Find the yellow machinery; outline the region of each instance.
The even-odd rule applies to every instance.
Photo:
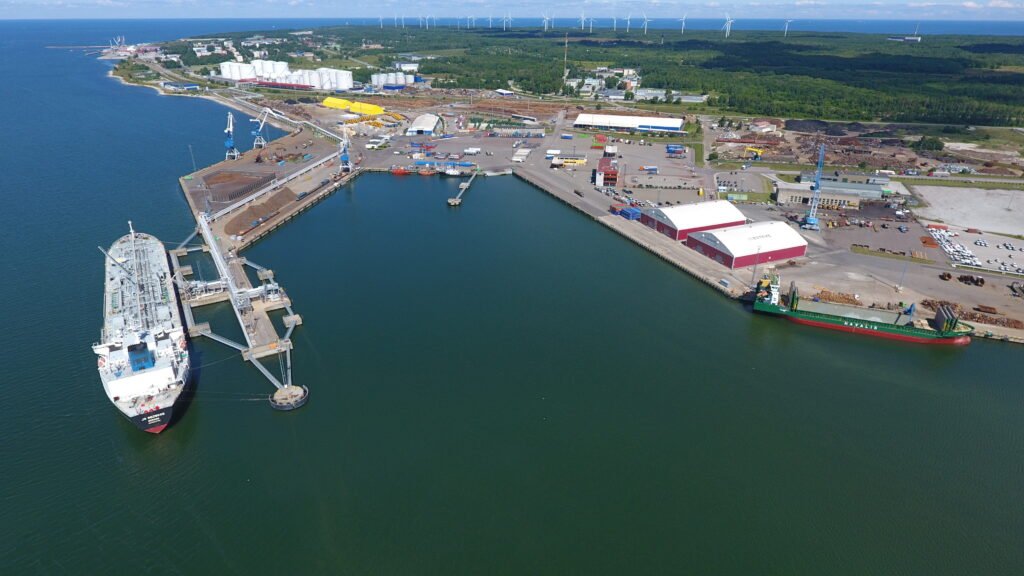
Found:
[[[747,146],[745,150],[746,151],[751,153],[750,160],[760,160],[763,155],[764,151],[765,150]]]

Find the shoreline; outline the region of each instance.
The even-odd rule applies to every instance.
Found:
[[[646,241],[637,230],[624,227],[618,221],[619,217],[602,211],[584,202],[570,191],[561,190],[531,175],[529,168],[512,167],[512,174],[522,181],[575,209],[639,247],[713,289],[723,296],[740,302],[748,291],[733,287],[732,281],[725,277],[732,275],[735,281],[735,271],[727,270],[717,279],[718,274],[702,271],[696,262],[691,263],[652,242]],[[203,93],[193,94],[178,94],[166,92],[159,87],[147,84],[137,84],[115,75],[111,69],[107,75],[117,78],[122,84],[143,86],[155,90],[161,95],[197,97],[217,103],[250,116],[254,112],[229,98],[216,94]],[[1021,331],[995,326],[975,323],[978,328],[974,336],[979,339],[1024,344],[1024,335]],[[277,221],[253,240],[260,240],[299,214],[325,199],[321,197],[315,202],[309,202],[301,209]],[[363,173],[374,170],[360,169],[332,187],[331,194],[339,188],[356,180]],[[267,120],[281,130],[281,124]]]

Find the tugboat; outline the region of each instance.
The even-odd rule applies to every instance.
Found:
[[[392,166],[389,172],[393,175],[408,175],[412,173],[408,168],[400,166]]]
[[[433,176],[437,174],[437,170],[429,167],[424,167],[418,171],[418,174],[422,176]]]

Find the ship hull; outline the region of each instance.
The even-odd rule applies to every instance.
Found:
[[[883,330],[877,330],[814,320],[786,314],[786,319],[798,324],[875,337],[913,343],[930,345],[963,346],[970,344],[971,336],[963,335],[947,337],[924,337],[890,332]]]
[[[127,418],[140,430],[154,434],[158,434],[164,430],[170,423],[173,415],[174,405],[148,413],[142,414]]]

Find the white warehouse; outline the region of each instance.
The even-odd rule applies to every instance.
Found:
[[[438,128],[440,123],[440,117],[433,114],[424,114],[417,117],[406,130],[406,135],[410,136],[421,135],[432,135],[438,132]]]
[[[625,116],[583,113],[579,115],[574,123],[574,127],[620,131],[661,132],[683,133],[684,119],[676,118]]]

